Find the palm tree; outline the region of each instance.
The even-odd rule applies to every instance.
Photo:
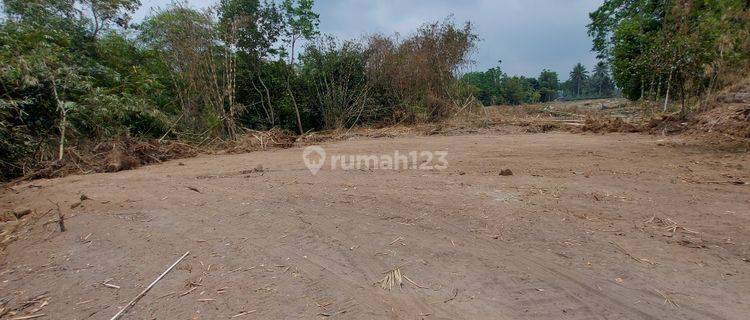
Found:
[[[585,67],[581,63],[577,63],[574,67],[570,74],[570,80],[572,93],[574,93],[577,98],[581,96],[586,85],[588,78],[588,72]]]
[[[614,89],[614,85],[612,80],[609,74],[609,69],[606,63],[600,60],[595,67],[590,81],[592,89],[601,97],[611,95]]]

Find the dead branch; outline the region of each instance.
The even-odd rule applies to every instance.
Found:
[[[610,243],[617,247],[619,250],[632,259],[640,263],[647,263],[651,265],[655,265],[656,263],[649,260],[636,257],[630,253],[624,248],[615,242],[614,241],[610,241]]]
[[[191,253],[189,251],[184,254],[175,262],[170,266],[160,275],[148,286],[132,300],[122,309],[109,320],[115,320],[119,318],[127,311],[139,301],[149,291],[168,273],[180,262],[187,256]]]

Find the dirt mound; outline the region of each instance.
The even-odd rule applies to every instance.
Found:
[[[734,138],[743,139],[750,139],[750,103],[742,105],[734,104],[721,106],[700,114],[694,120],[695,125],[691,126],[696,130],[709,133],[717,132]]]
[[[686,119],[677,115],[673,114],[669,114],[667,115],[663,115],[649,119],[644,126],[644,131],[653,134],[670,135],[684,132],[688,128],[690,124]]]
[[[727,104],[750,104],[750,77],[731,86],[720,92],[716,99],[717,102]]]

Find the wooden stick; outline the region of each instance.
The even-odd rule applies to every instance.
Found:
[[[55,202],[50,201],[52,200],[47,199],[48,201],[56,206],[56,208],[58,215],[58,220],[55,222],[57,222],[61,232],[65,232],[66,230],[64,223],[64,216],[60,208],[59,203]]]
[[[109,320],[115,320],[119,318],[128,310],[133,306],[159,281],[168,273],[180,262],[187,256],[191,253],[188,251],[168,268],[160,275],[147,287],[114,316]]]
[[[638,262],[643,263],[647,263],[653,265],[657,264],[656,263],[649,260],[636,257],[629,252],[624,248],[617,243],[613,241],[609,242],[615,246],[626,255],[632,259]]]
[[[34,314],[36,315],[23,316],[12,318],[10,319],[13,320],[22,320],[33,319],[45,316],[45,314]]]

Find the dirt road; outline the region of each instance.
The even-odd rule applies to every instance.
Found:
[[[750,180],[749,155],[716,152],[637,134],[586,135],[550,133],[542,134],[441,136],[349,141],[323,145],[329,154],[388,154],[394,151],[448,151],[448,170],[323,170],[314,176],[303,166],[301,149],[193,158],[124,172],[35,181],[14,187],[0,196],[2,210],[31,208],[38,212],[7,247],[0,271],[0,296],[11,310],[40,295],[17,315],[46,314],[41,319],[108,319],[184,252],[192,253],[127,314],[125,319],[690,319],[747,319],[750,308],[750,185],[733,184]],[[386,291],[377,282],[397,266],[404,276],[403,285]],[[57,231],[50,201],[60,203],[68,232]],[[513,176],[499,176],[501,169],[512,169]]]

